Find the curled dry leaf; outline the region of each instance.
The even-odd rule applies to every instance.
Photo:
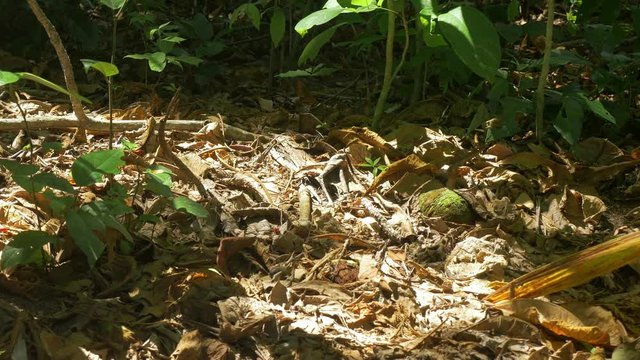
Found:
[[[500,302],[496,304],[497,308],[501,309],[509,314],[521,319],[543,327],[554,334],[571,338],[598,346],[615,346],[621,343],[626,334],[626,332],[620,323],[613,317],[611,313],[599,307],[591,307],[580,304],[574,304],[567,308],[546,301],[534,299],[515,299]]]

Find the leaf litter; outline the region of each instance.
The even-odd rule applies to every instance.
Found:
[[[388,136],[357,126],[333,130],[326,137],[315,131],[319,118],[272,110],[273,105],[235,111],[224,97],[214,101],[224,105],[225,115],[206,116],[210,121],[198,132],[173,131],[167,138],[174,152],[212,196],[205,200],[182,169],[162,157],[154,157],[157,130],[151,127],[136,140],[141,154],[127,150],[121,171],[90,186],[75,185],[79,201],[88,206],[107,196],[111,180],[134,190],[146,166],[160,183],[169,179],[175,210],[171,210],[165,197],[154,196],[148,189],[129,199],[137,217],[147,220],[129,228],[134,241],[127,241],[120,232],[88,230],[105,245],[105,253],[91,269],[69,236],[69,224],[60,221],[47,197],[23,191],[5,170],[0,191],[0,251],[17,251],[6,244],[24,230],[41,230],[61,237],[61,243],[44,245],[42,253],[55,258],[50,267],[8,266],[0,276],[0,348],[15,356],[35,353],[39,358],[222,359],[244,358],[353,359],[587,358],[615,348],[633,354],[632,339],[640,335],[637,258],[639,173],[637,151],[624,151],[605,139],[588,138],[569,151],[502,142],[486,146],[472,137],[400,122]],[[35,161],[45,171],[72,180],[72,163],[78,156],[108,148],[104,138],[94,138],[92,145],[65,145],[55,150],[44,145],[60,137],[44,130],[35,134]],[[159,99],[116,112],[123,118],[146,118],[159,107]],[[384,160],[386,167],[377,177],[361,165],[365,158]],[[464,222],[446,212],[461,202],[472,217]],[[30,112],[53,111],[47,103],[30,102]],[[437,120],[443,107],[435,100],[425,102]],[[10,157],[27,161],[30,155],[15,146]],[[117,143],[134,142],[136,133],[124,133]],[[179,114],[204,114],[194,106],[186,106]],[[117,218],[126,225],[132,215],[122,214]],[[84,171],[85,177],[102,178],[102,174]]]

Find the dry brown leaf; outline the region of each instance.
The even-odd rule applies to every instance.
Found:
[[[415,154],[412,154],[391,164],[381,173],[376,177],[370,186],[366,191],[364,195],[365,196],[373,192],[383,183],[387,181],[392,181],[399,178],[407,172],[418,173],[416,174],[429,173],[433,174],[437,171],[433,166],[423,161]]]
[[[498,302],[496,307],[505,311],[510,315],[543,327],[557,335],[571,338],[594,345],[605,346],[615,346],[621,342],[626,333],[619,323],[613,318],[610,313],[601,308],[574,304],[575,313],[561,306],[546,301],[534,299],[515,299]]]

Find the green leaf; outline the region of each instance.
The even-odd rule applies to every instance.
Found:
[[[189,23],[193,29],[194,35],[200,40],[205,41],[211,39],[213,36],[213,27],[210,21],[201,13],[196,13]]]
[[[308,31],[310,29],[315,26],[321,25],[330,21],[339,15],[343,12],[344,8],[340,7],[333,7],[316,11],[308,15],[298,22],[295,26],[295,31],[299,33],[303,37]]]
[[[319,64],[314,67],[310,67],[306,69],[302,69],[294,70],[289,71],[275,75],[275,77],[282,78],[310,77],[326,76],[331,74],[338,70],[338,69],[330,67],[326,67],[322,64]]]
[[[134,142],[129,141],[127,138],[123,138],[121,142],[121,145],[124,150],[131,151],[135,150],[141,147],[140,146],[140,145]]]
[[[272,15],[270,22],[270,34],[271,38],[274,48],[278,47],[285,34],[286,20],[284,11],[281,7],[275,6]]]
[[[245,12],[249,18],[253,25],[257,30],[260,30],[260,27],[261,15],[259,10],[254,4],[248,3],[245,8]]]
[[[75,206],[75,196],[66,196],[60,197],[58,196],[50,190],[44,190],[44,196],[50,201],[49,205],[52,211],[54,216],[59,217],[64,217],[64,213],[69,209]]]
[[[45,186],[65,192],[72,194],[75,194],[76,192],[72,185],[65,179],[51,173],[39,173],[32,177],[34,183],[40,185],[40,189]]]
[[[132,209],[128,207],[121,207],[122,204],[114,206],[117,202],[111,201],[97,201],[87,205],[82,206],[81,210],[100,221],[106,226],[114,229],[118,231],[129,241],[133,241],[133,238],[124,225],[117,221],[114,216],[117,215],[132,212]]]
[[[122,158],[125,152],[121,149],[112,149],[92,152],[82,156],[74,162],[71,169],[73,178],[78,186],[85,186],[94,184],[102,180],[103,176],[107,174],[117,174],[121,166],[126,165]]]
[[[41,77],[31,73],[25,72],[19,72],[18,75],[23,79],[30,80],[40,84],[54,90],[69,96],[73,97],[90,104],[92,103],[90,100],[78,94],[72,93],[66,89],[60,86]]]
[[[3,249],[0,260],[0,268],[5,269],[19,265],[32,264],[36,264],[40,265],[44,262],[42,246],[49,243],[56,243],[59,239],[55,236],[49,234],[43,231],[23,231],[15,236]]]
[[[309,60],[314,59],[318,54],[320,50],[331,38],[337,29],[339,27],[344,24],[337,24],[325,30],[311,40],[305,47],[298,61],[298,65],[304,64]]]
[[[57,142],[43,142],[42,145],[42,149],[46,152],[51,150],[52,151],[56,154],[60,154],[61,153],[63,149],[63,145],[61,143]]]
[[[147,60],[149,67],[152,71],[158,72],[162,72],[166,66],[167,63],[166,58],[166,53],[162,52],[153,52],[155,53],[134,54],[126,55],[125,58],[129,58],[139,60]]]
[[[563,97],[563,105],[553,122],[554,127],[563,138],[571,145],[577,143],[580,138],[583,126],[584,112],[584,105],[577,96],[571,95]]]
[[[488,80],[493,80],[499,67],[501,58],[501,49],[498,35],[491,21],[480,11],[472,7],[464,6],[460,6],[438,17],[438,28],[442,34],[451,46],[456,54],[468,68],[478,75]]]
[[[254,4],[250,3],[245,3],[236,8],[231,15],[231,24],[235,23],[242,15],[246,15],[249,19],[254,27],[258,30],[260,29],[260,24],[261,16],[260,11]]]
[[[80,59],[83,64],[85,72],[88,72],[88,70],[93,69],[99,72],[106,77],[110,77],[118,74],[119,72],[117,66],[111,63],[107,62],[98,61],[90,59]]]
[[[147,180],[144,186],[145,189],[150,191],[158,195],[169,197],[173,195],[171,188],[172,184],[171,177],[173,174],[169,169],[163,166],[157,165],[151,165],[146,170],[146,176]]]
[[[507,18],[509,22],[510,22],[516,19],[520,14],[520,2],[517,0],[511,0],[508,6],[507,11]]]
[[[126,1],[127,0],[100,0],[100,3],[112,9],[113,10],[117,10],[121,9],[124,5]]]
[[[31,164],[23,164],[13,160],[0,159],[0,166],[4,167],[11,172],[12,176],[27,176],[35,174],[39,169],[39,167]]]
[[[190,65],[196,66],[200,65],[203,61],[203,59],[198,57],[187,55],[181,55],[176,58],[179,62],[184,63],[186,63]]]
[[[104,243],[95,235],[94,230],[103,231],[105,230],[105,225],[100,219],[84,211],[73,210],[66,213],[67,228],[76,245],[80,248],[87,258],[88,264],[92,268],[101,255],[105,248]]]
[[[14,83],[20,80],[20,76],[18,74],[11,72],[4,71],[0,71],[0,86],[2,86]]]
[[[605,109],[602,103],[598,100],[589,100],[583,93],[579,93],[578,96],[583,102],[590,111],[601,118],[613,124],[617,123],[615,118],[609,111]]]
[[[179,196],[181,197],[175,197],[172,201],[173,207],[177,210],[182,210],[186,212],[195,216],[205,218],[209,216],[208,211],[200,204],[186,197]]]

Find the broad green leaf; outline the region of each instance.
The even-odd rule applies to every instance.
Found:
[[[320,50],[331,38],[335,32],[342,24],[338,24],[331,27],[325,30],[311,40],[305,47],[298,61],[298,65],[304,64],[309,60],[314,59],[318,54]]]
[[[146,176],[147,180],[145,183],[144,188],[158,195],[169,197],[171,197],[173,194],[171,190],[172,182],[171,178],[172,172],[164,166],[157,165],[153,165],[146,169]]]
[[[93,267],[96,261],[98,260],[105,248],[104,243],[95,235],[94,230],[103,231],[105,230],[105,225],[100,220],[100,219],[83,211],[72,210],[66,213],[67,226],[69,233],[76,244],[86,256],[90,267]]]
[[[193,29],[193,31],[196,37],[201,40],[204,41],[211,39],[213,36],[213,28],[211,22],[201,13],[197,13],[189,23]]]
[[[429,18],[437,16],[440,10],[440,7],[437,0],[412,0],[415,7],[420,10],[420,14],[423,16],[428,16]]]
[[[171,36],[167,36],[161,39],[164,41],[172,43],[180,43],[186,40],[185,38],[178,36],[173,35]]]
[[[490,119],[490,115],[484,103],[481,103],[478,107],[467,129],[466,134],[468,136],[476,129],[488,120]]]
[[[563,97],[563,105],[553,122],[554,127],[563,138],[571,145],[577,143],[580,138],[583,126],[584,110],[584,105],[575,95],[571,95]]]
[[[200,65],[203,61],[203,59],[198,57],[187,55],[181,55],[176,58],[179,62],[184,63],[191,65],[196,66]]]
[[[0,71],[0,86],[2,86],[10,84],[17,82],[20,78],[18,74],[11,72],[4,71]]]
[[[32,178],[35,183],[41,186],[41,188],[46,186],[51,188],[72,194],[77,193],[73,187],[67,180],[56,175],[52,173],[40,173],[33,176]]]
[[[33,81],[54,90],[69,96],[73,97],[90,104],[92,103],[90,100],[78,94],[72,93],[66,89],[54,83],[34,74],[26,72],[20,72],[16,74],[18,74],[21,78]]]
[[[377,7],[377,3],[376,0],[351,0],[351,2],[350,2],[352,6],[362,7],[375,6]]]
[[[49,243],[56,243],[59,239],[55,236],[49,234],[43,231],[23,231],[15,236],[3,249],[0,260],[0,268],[4,269],[20,265],[31,264],[35,264],[39,265],[43,264],[43,255],[42,246]]]
[[[167,56],[166,59],[167,63],[172,64],[178,66],[182,71],[183,69],[182,63],[178,60],[178,58],[174,56]]]
[[[99,0],[101,1],[99,2],[113,10],[117,10],[121,9],[124,5],[126,1],[127,0]]]
[[[338,69],[330,67],[326,67],[322,64],[320,64],[315,67],[310,67],[306,69],[302,69],[294,70],[289,71],[275,75],[275,77],[282,78],[310,77],[326,76],[331,74],[338,70]]]
[[[162,72],[166,66],[167,63],[166,58],[166,53],[162,52],[153,52],[155,53],[135,54],[126,55],[125,58],[128,58],[140,60],[147,60],[149,67],[152,71],[158,72]]]
[[[177,210],[182,210],[186,212],[195,216],[205,218],[209,216],[208,211],[200,204],[186,197],[179,196],[174,198],[172,202],[173,207]]]
[[[601,102],[598,100],[590,100],[583,94],[579,92],[578,96],[583,102],[590,111],[601,118],[614,124],[617,123],[615,118],[609,111],[605,109]]]
[[[330,21],[339,15],[343,12],[344,8],[340,7],[333,7],[316,11],[308,15],[298,22],[295,26],[295,31],[298,32],[303,37],[308,31],[310,29],[315,26],[321,25]]]
[[[96,70],[106,77],[110,77],[118,74],[119,72],[117,66],[111,63],[107,62],[98,61],[89,59],[80,59],[83,64],[86,73],[90,68]]]
[[[23,164],[14,160],[0,159],[0,166],[4,167],[11,172],[12,176],[27,176],[35,174],[39,169],[39,167],[31,164]]]
[[[127,209],[122,208],[118,206],[118,207],[114,209],[115,202],[97,201],[90,204],[82,206],[81,210],[100,221],[106,226],[114,229],[118,231],[129,241],[133,241],[133,238],[126,228],[121,223],[116,220],[114,216],[132,212],[131,208],[125,206]]]
[[[257,30],[260,30],[261,15],[259,10],[254,4],[248,3],[249,4],[244,4],[246,5],[245,12],[249,18],[253,25]]]
[[[501,58],[501,49],[498,35],[491,21],[480,11],[472,7],[464,6],[460,6],[438,17],[438,28],[442,34],[449,43],[458,57],[462,60],[465,65],[476,74],[488,80],[493,80],[499,67]]]
[[[507,11],[507,18],[509,22],[510,22],[516,19],[520,14],[520,2],[517,0],[511,0],[508,6]]]
[[[40,192],[43,188],[44,187],[42,184],[36,183],[33,181],[32,176],[27,176],[15,175],[12,177],[16,184],[18,185],[27,191],[31,193],[36,193]]]
[[[112,149],[92,152],[84,155],[77,159],[73,164],[71,169],[73,178],[78,186],[85,186],[94,184],[102,180],[103,176],[107,174],[117,174],[121,166],[126,165],[122,158],[125,152],[121,149]]]
[[[278,47],[285,33],[286,21],[284,10],[280,7],[275,6],[270,22],[270,34],[273,45],[276,49]]]
[[[498,123],[493,126],[487,128],[486,141],[492,141],[511,136],[521,130],[516,118],[517,113],[530,114],[533,109],[533,104],[530,100],[513,97],[505,97],[499,101],[501,102],[502,110],[498,118]]]
[[[59,217],[63,217],[65,212],[75,206],[75,196],[65,196],[61,197],[56,195],[53,191],[48,189],[44,191],[44,195],[49,201],[49,206],[51,209],[54,216]]]
[[[127,138],[123,138],[121,142],[121,145],[124,150],[132,151],[137,149],[140,148],[140,145],[134,142],[129,141]]]
[[[254,4],[250,3],[246,3],[239,6],[235,9],[231,15],[231,24],[235,23],[243,14],[247,16],[251,22],[254,27],[258,30],[260,29],[260,24],[261,16],[260,11]]]
[[[58,142],[43,142],[42,145],[42,149],[46,152],[51,150],[52,151],[57,154],[61,153],[63,149],[63,147],[62,143]]]

